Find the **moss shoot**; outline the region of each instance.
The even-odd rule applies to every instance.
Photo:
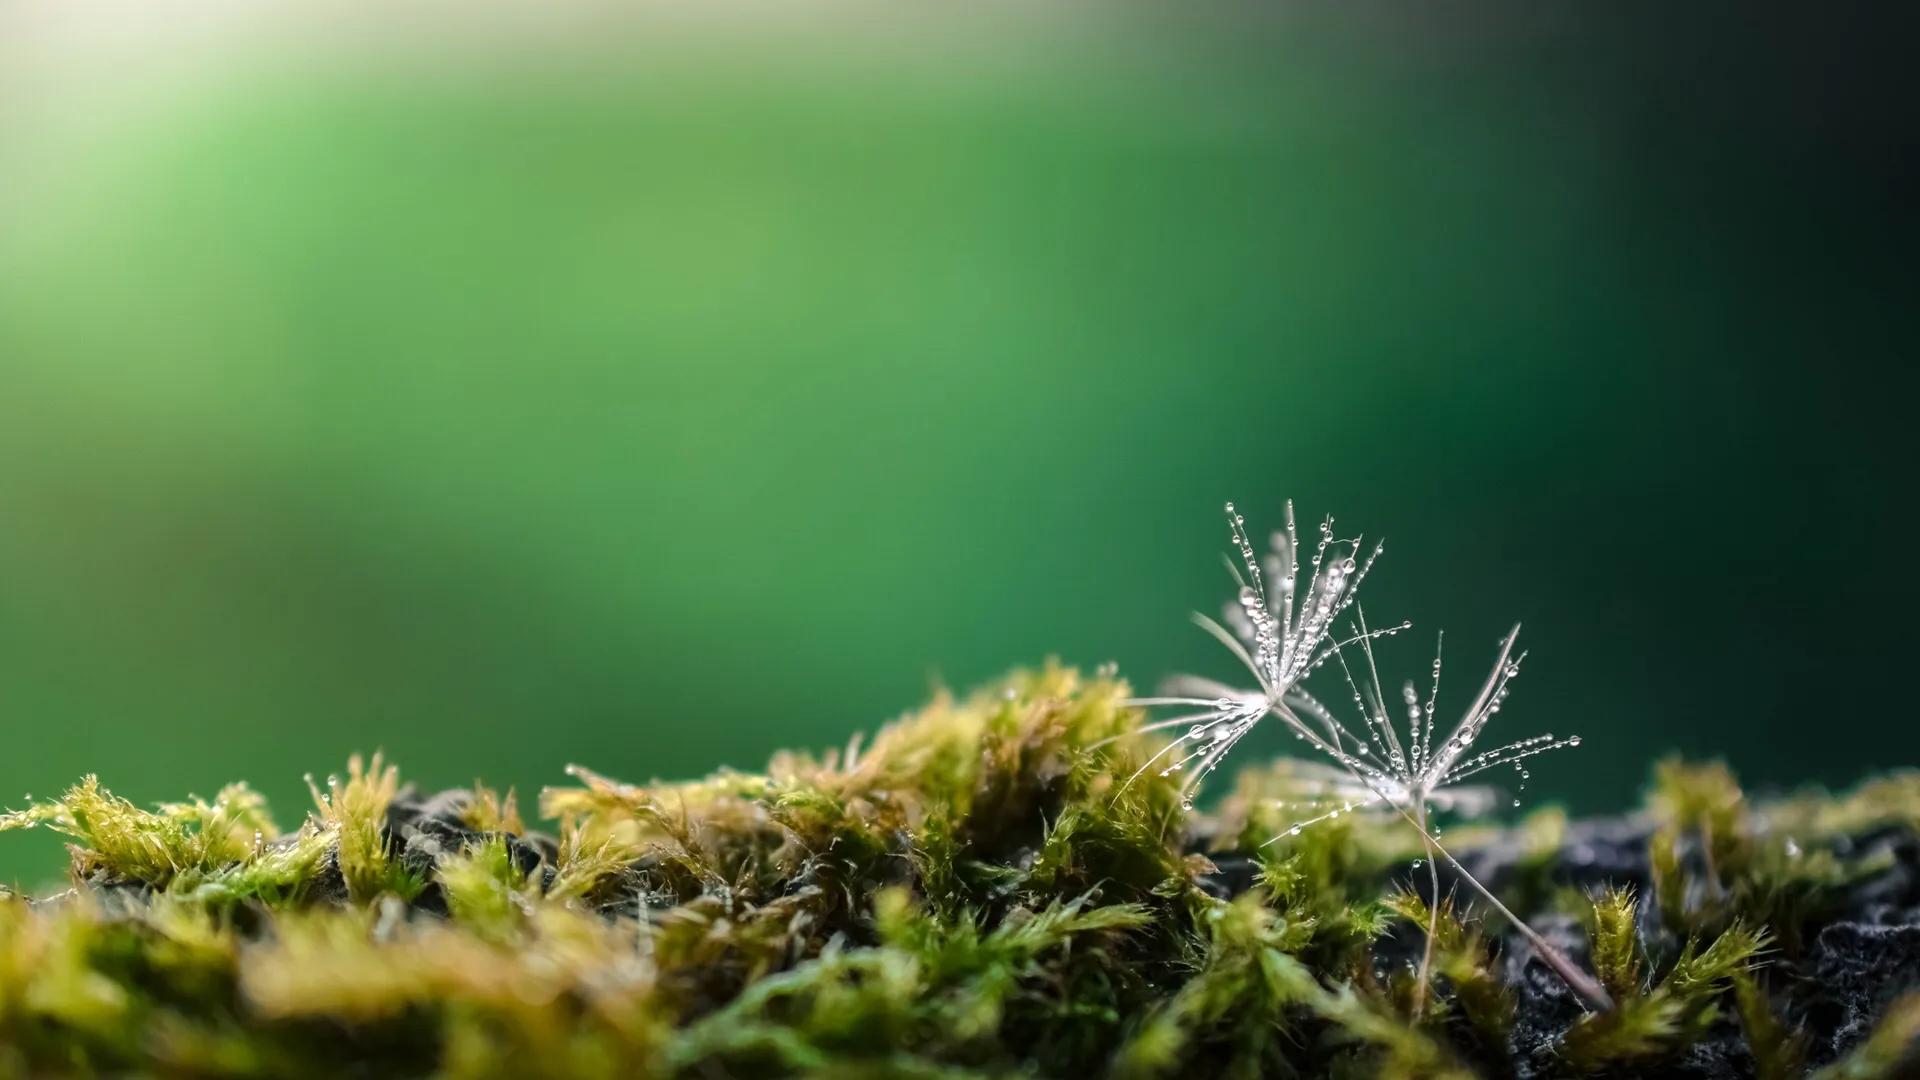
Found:
[[[635,787],[582,769],[538,801],[546,831],[529,830],[514,796],[478,788],[421,798],[378,756],[321,785],[299,826],[285,832],[248,787],[144,810],[87,777],[62,796],[0,817],[0,829],[41,827],[70,837],[72,889],[41,899],[0,891],[0,1075],[597,1077],[948,1076],[1623,1076],[1914,1076],[1920,981],[1920,774],[1893,775],[1838,798],[1816,793],[1755,803],[1720,766],[1661,765],[1642,811],[1586,824],[1545,808],[1511,827],[1455,825],[1447,846],[1600,981],[1616,1007],[1590,1012],[1449,876],[1431,896],[1419,835],[1397,819],[1347,815],[1289,835],[1286,802],[1302,781],[1284,762],[1248,771],[1214,811],[1183,810],[1178,776],[1131,775],[1160,747],[1121,682],[1049,665],[958,699],[945,696],[842,753],[777,755],[765,771]],[[1415,980],[1430,921],[1434,931],[1429,994]]]

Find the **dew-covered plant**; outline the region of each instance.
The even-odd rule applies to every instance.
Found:
[[[1177,676],[1164,684],[1169,696],[1137,698],[1130,703],[1145,707],[1178,707],[1185,712],[1144,726],[1147,731],[1188,727],[1142,766],[1135,777],[1174,754],[1160,774],[1189,773],[1181,787],[1187,806],[1199,785],[1258,723],[1271,713],[1285,719],[1288,700],[1305,692],[1298,689],[1302,680],[1355,641],[1391,634],[1406,626],[1365,632],[1341,642],[1334,636],[1335,620],[1353,604],[1361,585],[1382,549],[1378,544],[1362,563],[1356,561],[1364,538],[1336,539],[1331,516],[1322,521],[1305,588],[1299,587],[1298,534],[1291,503],[1287,505],[1286,531],[1274,534],[1264,570],[1233,503],[1225,505],[1233,541],[1246,572],[1227,561],[1239,588],[1237,599],[1226,606],[1225,617],[1232,630],[1197,612],[1193,621],[1223,644],[1256,680],[1257,689],[1242,689],[1197,676]]]
[[[1258,558],[1242,516],[1231,501],[1224,507],[1240,565],[1227,561],[1239,590],[1225,610],[1229,629],[1199,614],[1195,621],[1225,645],[1255,679],[1258,690],[1240,689],[1191,675],[1169,680],[1167,696],[1136,699],[1137,705],[1194,710],[1147,726],[1152,729],[1187,727],[1142,769],[1186,748],[1163,771],[1194,770],[1181,789],[1188,806],[1196,787],[1258,723],[1271,715],[1334,765],[1303,775],[1302,801],[1321,811],[1290,826],[1289,834],[1354,811],[1383,810],[1403,817],[1421,834],[1433,896],[1439,892],[1436,858],[1442,858],[1519,930],[1563,979],[1595,1009],[1612,1007],[1606,990],[1550,946],[1441,847],[1428,823],[1431,810],[1477,812],[1493,805],[1492,789],[1461,783],[1487,770],[1510,764],[1525,778],[1524,758],[1580,743],[1578,735],[1559,739],[1549,733],[1473,753],[1475,743],[1504,702],[1525,655],[1515,653],[1518,625],[1501,640],[1495,664],[1474,699],[1444,739],[1435,742],[1442,659],[1438,644],[1424,702],[1411,679],[1401,687],[1407,730],[1400,731],[1387,704],[1373,643],[1409,628],[1410,622],[1370,628],[1357,601],[1358,589],[1384,548],[1378,543],[1358,562],[1365,538],[1338,538],[1331,515],[1322,520],[1305,587],[1301,589],[1298,530],[1291,501],[1286,506],[1285,530],[1273,534],[1266,559]],[[1357,725],[1345,721],[1304,685],[1304,679],[1335,660],[1359,717]],[[1424,1004],[1436,927],[1430,925],[1416,999]],[[1351,608],[1354,619],[1343,638],[1335,624]]]

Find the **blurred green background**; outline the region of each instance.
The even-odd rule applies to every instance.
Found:
[[[1185,616],[1226,599],[1224,498],[1275,526],[1284,498],[1390,541],[1369,588],[1373,616],[1415,619],[1388,661],[1417,673],[1445,626],[1457,707],[1512,619],[1534,652],[1503,725],[1585,735],[1583,749],[1540,761],[1530,793],[1591,810],[1626,804],[1662,752],[1723,756],[1760,785],[1843,781],[1917,757],[1910,696],[1914,141],[1894,37],[1850,21],[1676,19],[1523,5],[1423,15],[1384,8],[998,11],[764,10],[732,17],[415,8],[407,23],[347,10],[88,13],[52,4],[0,8],[0,798],[52,793],[86,771],[141,802],[248,778],[297,819],[302,776],[380,747],[427,787],[485,779],[532,794],[574,760],[634,781],[759,763],[776,747],[837,745],[925,698],[1052,655],[1152,682],[1173,670],[1233,670]],[[40,884],[58,872],[57,845],[38,833],[0,844],[0,878]]]

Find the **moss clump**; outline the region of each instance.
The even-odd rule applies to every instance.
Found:
[[[1807,976],[1835,959],[1827,933],[1867,903],[1910,907],[1920,777],[1889,777],[1840,800],[1817,795],[1755,806],[1722,769],[1663,766],[1647,815],[1629,820],[1605,891],[1566,839],[1584,826],[1545,811],[1512,830],[1455,828],[1450,843],[1529,913],[1573,912],[1563,935],[1620,1004],[1614,1012],[1585,1015],[1502,928],[1423,888],[1418,837],[1400,823],[1347,817],[1286,837],[1273,803],[1292,783],[1285,764],[1249,773],[1216,814],[1183,811],[1175,778],[1132,774],[1155,748],[1119,681],[1049,666],[961,699],[944,697],[841,754],[777,756],[764,775],[724,772],[693,783],[627,785],[584,770],[540,799],[552,836],[527,831],[513,797],[478,788],[419,800],[378,757],[314,792],[316,810],[283,835],[250,790],[143,811],[87,778],[61,798],[0,817],[0,829],[43,826],[71,836],[73,890],[42,900],[0,895],[0,1075],[367,1076],[1301,1076],[1798,1075],[1809,1061],[1840,1077],[1899,1076],[1910,1065],[1920,998],[1893,999],[1897,981],[1858,982],[1843,1001]],[[1431,993],[1419,993],[1412,970],[1430,920],[1436,929]]]

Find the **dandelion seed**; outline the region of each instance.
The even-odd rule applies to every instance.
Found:
[[[1359,588],[1383,549],[1377,542],[1361,561],[1363,538],[1338,538],[1330,515],[1321,522],[1305,588],[1298,588],[1300,543],[1292,503],[1287,503],[1285,531],[1274,533],[1266,560],[1257,557],[1242,517],[1231,502],[1226,505],[1230,536],[1240,562],[1227,561],[1239,591],[1225,611],[1226,625],[1196,614],[1195,621],[1225,646],[1254,678],[1258,689],[1244,690],[1189,675],[1170,680],[1169,696],[1134,699],[1130,705],[1201,710],[1141,726],[1143,731],[1187,728],[1130,776],[1128,784],[1169,754],[1183,753],[1162,775],[1196,762],[1180,791],[1182,807],[1191,807],[1194,789],[1254,726],[1270,715],[1337,765],[1318,781],[1328,810],[1292,826],[1285,835],[1356,810],[1390,812],[1407,820],[1422,835],[1431,887],[1438,898],[1437,860],[1443,859],[1512,924],[1567,984],[1598,1009],[1612,1008],[1606,992],[1511,912],[1438,843],[1439,829],[1429,829],[1430,811],[1482,813],[1496,802],[1491,788],[1461,782],[1499,764],[1515,767],[1523,784],[1528,775],[1519,761],[1551,750],[1579,745],[1579,737],[1537,736],[1467,756],[1493,716],[1499,713],[1526,656],[1514,652],[1519,625],[1502,638],[1492,672],[1450,733],[1435,746],[1436,707],[1443,664],[1438,643],[1424,702],[1411,680],[1401,688],[1406,730],[1397,728],[1386,702],[1372,643],[1409,628],[1408,622],[1371,629],[1356,601]],[[1359,717],[1357,725],[1346,722],[1301,683],[1331,661],[1336,662]],[[1423,1008],[1437,924],[1430,924],[1416,1008]],[[1354,625],[1344,639],[1335,631],[1336,623],[1351,607]],[[1358,646],[1359,664],[1349,659],[1348,650]]]
[[[1353,604],[1358,590],[1382,549],[1377,543],[1360,561],[1364,538],[1337,538],[1332,516],[1321,520],[1304,590],[1298,587],[1300,541],[1292,504],[1287,504],[1285,530],[1272,535],[1270,552],[1264,560],[1257,555],[1242,516],[1231,502],[1225,508],[1231,541],[1240,563],[1227,562],[1239,590],[1224,612],[1225,624],[1197,613],[1195,623],[1226,646],[1256,680],[1258,690],[1242,690],[1191,676],[1170,683],[1171,696],[1135,699],[1127,703],[1147,707],[1170,706],[1201,710],[1144,726],[1144,731],[1188,728],[1129,778],[1128,784],[1167,755],[1182,752],[1190,742],[1203,744],[1178,760],[1197,763],[1181,792],[1189,798],[1200,779],[1218,765],[1247,733],[1285,701],[1303,679],[1360,638],[1339,639],[1334,632],[1337,619]],[[1403,625],[1366,633],[1370,637],[1386,637],[1407,627]]]
[[[1519,626],[1502,638],[1494,665],[1470,706],[1435,750],[1436,709],[1443,667],[1443,639],[1437,644],[1425,700],[1410,680],[1402,686],[1405,732],[1395,722],[1387,705],[1372,644],[1409,628],[1408,622],[1371,628],[1356,603],[1358,589],[1383,549],[1376,543],[1362,562],[1363,538],[1338,539],[1331,516],[1322,521],[1305,592],[1297,591],[1300,541],[1292,504],[1287,505],[1285,531],[1273,534],[1271,553],[1258,559],[1241,514],[1227,503],[1230,537],[1241,563],[1228,565],[1240,590],[1225,614],[1231,630],[1201,615],[1195,621],[1226,646],[1254,678],[1259,689],[1245,690],[1189,675],[1170,680],[1171,696],[1133,699],[1130,705],[1203,709],[1143,726],[1143,730],[1187,729],[1140,770],[1197,743],[1169,767],[1172,772],[1193,764],[1189,787],[1219,763],[1256,724],[1271,715],[1340,767],[1334,774],[1317,779],[1324,789],[1363,807],[1392,811],[1481,813],[1495,805],[1493,790],[1461,782],[1498,764],[1514,766],[1524,786],[1523,758],[1579,744],[1579,737],[1537,736],[1467,756],[1493,716],[1500,711],[1527,655],[1515,652]],[[1360,722],[1345,722],[1302,683],[1331,660],[1338,666]],[[1351,607],[1356,615],[1346,637],[1336,633],[1336,620]],[[1349,661],[1348,650],[1358,646],[1360,662]]]

